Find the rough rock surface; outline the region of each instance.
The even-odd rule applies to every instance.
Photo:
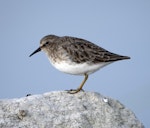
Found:
[[[52,92],[46,93],[42,95],[35,95],[22,98],[18,99],[6,99],[0,100],[0,128],[144,128],[144,127],[131,111],[128,109],[118,101],[111,98],[105,97],[97,93],[91,92],[80,92],[76,94],[69,94],[64,91],[60,92]]]

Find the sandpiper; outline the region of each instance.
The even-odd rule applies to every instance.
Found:
[[[73,94],[78,92],[83,89],[82,88],[84,84],[88,78],[89,74],[93,73],[103,67],[107,65],[116,61],[127,59],[130,59],[130,57],[126,56],[119,55],[108,51],[93,43],[89,41],[82,39],[74,37],[66,36],[61,37],[54,35],[48,35],[44,37],[43,37],[40,42],[40,47],[31,54],[30,57],[36,53],[40,51],[44,51],[47,55],[50,62],[56,69],[65,73],[76,75],[84,75],[84,79],[81,84],[76,90],[72,90],[72,89],[68,91],[70,94]]]

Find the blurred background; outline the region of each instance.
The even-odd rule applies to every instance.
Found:
[[[30,1],[28,0],[24,1],[16,0],[11,1],[9,0],[1,0],[0,3],[0,48],[0,99],[14,98],[18,98],[26,96],[26,94],[42,94],[46,92],[63,90],[77,88],[83,79],[83,76],[75,76],[62,73],[51,66],[46,56],[43,52],[38,53],[30,58],[29,56],[33,51],[39,47],[39,42],[42,37],[49,34],[54,34],[59,36],[63,36],[67,35],[82,38],[90,41],[112,52],[124,55],[130,56],[131,60],[120,61],[112,64],[91,75],[85,85],[83,90],[102,93],[100,94],[111,97],[118,100],[134,112],[137,117],[146,127],[150,127],[150,99],[149,101],[150,93],[150,56],[150,0],[126,0],[122,1],[118,0],[97,0],[93,1],[81,0],[72,1],[68,0],[63,1],[55,0],[34,0]]]

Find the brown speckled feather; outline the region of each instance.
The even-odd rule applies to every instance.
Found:
[[[70,57],[71,57],[70,59],[75,62],[77,63],[81,63],[85,62],[92,63],[109,62],[120,60],[127,59],[129,59],[129,57],[125,56],[118,55],[110,52],[90,42],[86,40],[72,37],[62,37],[62,42],[70,42],[71,43],[64,43],[64,44],[62,43],[62,47],[66,50],[67,53],[71,55]]]

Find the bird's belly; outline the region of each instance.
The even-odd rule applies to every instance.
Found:
[[[97,64],[93,64],[81,63],[83,64],[75,63],[68,63],[64,61],[57,63],[56,62],[51,64],[53,65],[53,66],[60,71],[66,73],[76,75],[81,75],[94,73],[94,72],[107,65],[111,63],[109,62],[104,62]]]

